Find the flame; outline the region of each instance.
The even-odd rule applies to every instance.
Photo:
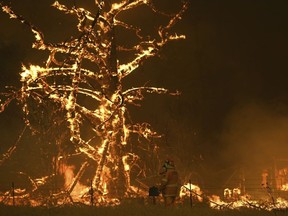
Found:
[[[181,197],[179,198],[189,197],[190,195],[190,193],[192,193],[191,195],[196,198],[199,202],[202,202],[203,201],[202,192],[199,186],[189,183],[186,184],[182,186],[181,185],[179,196]]]
[[[70,166],[63,164],[62,165],[61,170],[61,174],[65,175],[64,176],[65,181],[64,185],[67,189],[72,183],[74,178],[74,172],[75,166]]]
[[[288,191],[288,183],[286,184],[285,184],[281,186],[281,190],[286,191]]]
[[[22,66],[22,71],[24,71],[20,74],[21,76],[21,81],[24,82],[24,81],[28,82],[32,82],[36,80],[37,78],[41,77],[42,73],[46,71],[45,68],[43,68],[37,65],[30,65],[29,68],[26,68],[23,64]]]
[[[35,39],[33,45],[35,49],[48,51],[49,55],[44,66],[36,65],[22,66],[21,78],[22,86],[19,92],[15,92],[12,98],[17,100],[22,107],[26,125],[36,134],[42,134],[50,143],[57,143],[58,152],[57,158],[70,158],[69,154],[62,147],[69,144],[73,150],[82,160],[78,166],[62,164],[62,173],[56,173],[63,175],[65,181],[62,189],[62,195],[67,194],[77,201],[87,202],[86,196],[90,186],[81,184],[84,172],[88,167],[95,169],[91,175],[91,187],[97,194],[96,203],[119,203],[118,196],[127,196],[136,191],[135,186],[131,185],[131,170],[135,167],[140,170],[138,175],[146,176],[145,166],[140,163],[142,158],[128,147],[129,137],[133,135],[138,136],[140,145],[144,145],[140,139],[145,139],[151,146],[142,149],[148,153],[154,150],[155,145],[151,140],[160,136],[152,130],[149,124],[134,123],[128,118],[127,105],[135,105],[144,99],[144,93],[151,93],[177,95],[178,93],[169,92],[167,89],[154,87],[138,87],[122,90],[122,80],[142,65],[145,60],[158,55],[162,48],[169,42],[173,40],[184,39],[184,36],[171,33],[173,27],[182,16],[187,7],[185,2],[179,12],[169,17],[167,24],[159,27],[158,31],[159,37],[153,39],[148,35],[141,35],[141,29],[118,20],[118,16],[121,12],[145,5],[156,13],[162,14],[154,8],[150,1],[146,0],[126,1],[112,4],[111,9],[102,6],[105,1],[95,1],[99,11],[95,14],[83,8],[74,7],[70,8],[55,1],[52,6],[66,14],[75,15],[78,20],[77,28],[80,36],[58,43],[47,43],[41,31],[22,17],[13,12],[10,7],[2,6],[2,10],[12,18],[20,21],[30,27]],[[121,50],[114,40],[115,32],[113,27],[122,26],[125,30],[134,32],[139,40],[138,44]],[[134,52],[132,60],[127,62],[119,60],[114,52],[127,52],[127,50]],[[41,113],[40,118],[46,119],[52,118],[52,123],[48,126],[49,130],[43,132],[42,119],[34,121],[37,110]],[[63,127],[68,130],[70,142],[65,144],[63,139],[56,136]],[[85,68],[87,62],[93,64],[96,71],[91,71]],[[38,177],[39,183],[44,184],[48,182],[44,178]],[[34,193],[39,189],[38,184],[34,182]],[[88,103],[83,102],[83,98],[93,99]],[[89,135],[83,135],[87,130],[89,124]],[[12,99],[8,98],[5,103],[5,107]],[[46,116],[43,110],[50,109]],[[124,192],[117,188],[124,186]],[[58,54],[65,59],[58,59]],[[55,136],[56,142],[50,140]],[[52,194],[57,198],[60,194]],[[26,190],[26,195],[31,196]],[[76,167],[81,167],[77,171]]]
[[[112,10],[117,10],[121,8],[124,4],[124,2],[120,2],[122,3],[113,3],[112,6]]]
[[[129,165],[127,160],[129,156],[127,155],[126,155],[122,157],[122,160],[124,164],[124,169],[127,173],[130,169],[130,165]]]
[[[181,186],[179,195],[181,200],[186,199],[191,197],[199,202],[207,202],[211,208],[220,210],[227,209],[251,208],[257,209],[261,209],[271,211],[274,209],[288,209],[288,201],[282,197],[278,197],[272,202],[271,200],[270,202],[266,201],[264,205],[260,200],[253,200],[249,194],[241,195],[241,191],[239,188],[235,188],[231,189],[227,188],[224,189],[223,196],[225,200],[222,200],[220,196],[214,194],[210,195],[205,195],[201,190],[199,186],[188,183]]]

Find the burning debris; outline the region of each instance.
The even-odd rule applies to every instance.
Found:
[[[269,194],[266,199],[258,200],[254,199],[248,194],[242,194],[239,188],[230,189],[228,188],[224,189],[224,194],[223,199],[217,195],[209,195],[204,193],[199,186],[195,185],[190,182],[181,186],[180,191],[180,202],[184,202],[186,200],[190,200],[190,206],[195,205],[195,203],[200,204],[198,203],[203,203],[210,207],[214,209],[220,210],[235,209],[245,208],[263,210],[269,211],[280,210],[286,210],[288,206],[288,201],[280,197],[271,199],[272,194]]]
[[[187,2],[183,2],[181,10],[173,15],[158,11],[151,0],[126,0],[116,3],[110,3],[102,0],[96,0],[97,11],[91,12],[86,9],[74,6],[70,8],[56,1],[52,6],[68,15],[76,16],[78,21],[77,28],[80,35],[58,43],[50,43],[44,40],[44,36],[40,30],[21,16],[17,14],[8,6],[1,5],[4,12],[8,14],[11,19],[16,19],[29,26],[35,37],[33,48],[48,51],[49,55],[45,65],[23,65],[20,75],[22,86],[19,90],[13,90],[1,95],[5,97],[1,105],[1,113],[5,110],[12,100],[16,100],[21,105],[24,115],[25,125],[35,134],[39,134],[46,143],[56,149],[56,153],[50,157],[51,162],[54,172],[45,177],[40,177],[41,183],[35,179],[30,180],[36,188],[23,194],[32,201],[42,186],[52,181],[59,175],[63,173],[65,180],[62,191],[52,192],[46,196],[52,197],[56,204],[67,201],[87,203],[92,198],[96,204],[117,203],[117,199],[133,194],[135,190],[131,182],[131,175],[145,177],[149,172],[145,167],[145,163],[140,156],[141,152],[152,152],[159,147],[150,139],[160,137],[157,133],[153,131],[148,123],[139,123],[133,124],[128,117],[127,104],[138,105],[144,98],[144,94],[149,93],[176,95],[180,94],[163,88],[143,86],[123,90],[122,81],[143,64],[145,60],[158,55],[160,51],[168,42],[185,38],[185,36],[171,33],[174,26],[181,18],[188,6]],[[119,15],[123,12],[132,10],[141,6],[145,7],[158,14],[167,18],[167,24],[159,27],[155,39],[148,35],[144,35],[140,27],[131,25],[118,19]],[[116,30],[134,32],[138,42],[130,47],[116,43],[117,37]],[[16,149],[16,144],[2,156],[0,163],[4,163]],[[146,142],[131,143],[129,139],[134,134]],[[122,54],[133,56],[132,60],[125,62],[117,58]],[[72,166],[67,163],[72,157],[82,161],[76,166]],[[87,177],[87,169],[94,170],[93,174]],[[93,64],[93,69],[87,65]],[[84,184],[83,178],[87,178]],[[69,149],[68,153],[65,149]]]

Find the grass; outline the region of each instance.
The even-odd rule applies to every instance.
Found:
[[[138,202],[131,201],[123,204],[119,206],[111,207],[102,207],[80,206],[65,206],[48,208],[46,207],[38,207],[16,206],[17,207],[0,205],[0,215],[3,216],[59,216],[148,216],[155,215],[159,216],[163,215],[168,216],[232,216],[288,216],[288,210],[276,211],[272,212],[268,211],[248,209],[228,210],[221,210],[221,211],[212,209],[206,206],[193,206],[192,208],[188,205],[184,205],[166,208],[160,204],[152,205],[154,204],[147,204],[145,205]]]

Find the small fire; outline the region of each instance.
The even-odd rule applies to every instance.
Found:
[[[211,208],[220,210],[229,209],[249,208],[260,209],[270,211],[274,209],[288,209],[288,200],[279,197],[274,200],[264,202],[260,200],[253,200],[249,194],[241,195],[241,190],[238,188],[230,189],[228,188],[224,189],[223,195],[223,199],[218,195],[213,194],[211,195],[207,195],[202,192],[199,186],[191,184],[192,183],[188,183],[181,186],[179,195],[181,200],[191,198],[189,199],[193,199],[193,202],[197,201],[198,202],[204,202],[208,204]]]
[[[203,194],[199,186],[189,183],[186,184],[182,186],[181,186],[179,195],[181,199],[186,198],[184,197],[189,197],[190,195],[194,197],[195,198],[200,202],[204,201],[203,200],[202,194],[203,196]]]
[[[74,171],[75,167],[73,166],[68,166],[64,164],[63,163],[61,170],[61,174],[65,175],[64,176],[65,181],[64,185],[67,189],[70,186],[73,181],[74,177]]]
[[[62,164],[61,167],[61,172],[60,172],[64,177],[65,182],[64,183],[65,190],[68,191],[72,189],[70,195],[74,202],[80,202],[81,200],[81,198],[88,190],[87,186],[83,185],[79,182],[78,181],[74,187],[71,186],[74,184],[75,180],[75,166],[71,165]]]
[[[285,184],[281,186],[281,190],[286,191],[288,191],[288,183],[286,184]]]
[[[239,200],[241,195],[241,191],[240,188],[235,188],[231,189],[227,188],[225,190],[224,188],[224,193],[223,195],[225,200],[230,201],[234,201]]]

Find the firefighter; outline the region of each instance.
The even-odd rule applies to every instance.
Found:
[[[161,177],[161,183],[159,189],[163,196],[165,204],[165,206],[170,206],[174,204],[175,202],[175,200],[179,193],[179,183],[178,185],[179,180],[178,173],[176,170],[173,160],[169,159],[165,161],[165,162],[161,169],[160,173]]]

